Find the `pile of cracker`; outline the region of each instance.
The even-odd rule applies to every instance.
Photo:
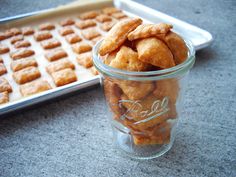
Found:
[[[177,78],[172,78],[154,81],[150,80],[141,81],[131,80],[127,77],[127,80],[111,77],[104,75],[104,90],[107,101],[113,113],[114,120],[129,128],[135,145],[166,144],[170,143],[172,127],[177,123],[178,114],[176,104],[179,99],[181,89]],[[118,23],[111,29],[102,42],[99,49],[99,53],[105,64],[111,67],[128,71],[136,71],[140,72],[161,70],[173,67],[185,61],[188,55],[188,49],[183,39],[177,34],[172,31],[173,25],[163,23],[157,24],[142,24],[142,20],[138,18],[133,18],[124,20]]]

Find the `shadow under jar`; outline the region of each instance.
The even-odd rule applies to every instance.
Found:
[[[93,61],[96,68],[100,74],[106,100],[112,114],[111,119],[115,144],[121,152],[134,158],[143,159],[150,159],[158,157],[167,152],[172,146],[175,137],[178,120],[181,116],[181,111],[182,97],[185,91],[187,80],[187,76],[195,61],[195,51],[191,42],[185,41],[188,48],[188,58],[182,63],[171,68],[154,71],[140,72],[134,72],[117,69],[109,66],[103,63],[103,57],[99,56],[98,51],[101,44],[101,41],[96,44],[93,50]]]

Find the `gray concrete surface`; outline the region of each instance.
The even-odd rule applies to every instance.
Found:
[[[146,5],[162,11],[210,31],[213,35],[215,40],[212,46],[198,52],[195,65],[190,74],[188,90],[185,95],[183,116],[177,133],[177,137],[173,147],[167,154],[157,159],[146,161],[139,161],[115,155],[111,141],[111,131],[108,120],[107,111],[101,90],[98,88],[38,107],[29,111],[21,112],[14,116],[9,116],[0,120],[0,176],[5,177],[19,176],[26,177],[30,176],[39,177],[45,176],[54,177],[89,176],[106,177],[152,177],[156,176],[171,177],[197,176],[220,177],[232,177],[236,176],[236,74],[235,38],[236,34],[236,4],[234,0],[220,1],[208,0],[210,1],[200,0],[196,1],[182,0],[136,0]],[[12,0],[0,0],[0,18],[51,7],[68,1],[65,0],[36,1],[24,0],[18,1]]]

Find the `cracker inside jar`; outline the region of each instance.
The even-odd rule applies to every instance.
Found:
[[[107,86],[108,82],[104,82],[104,89],[106,98],[113,114],[114,119],[129,129],[133,138],[133,142],[135,145],[168,144],[170,141],[170,136],[172,128],[172,123],[178,116],[176,105],[179,97],[180,88],[179,83],[177,78],[166,79],[154,81],[137,81],[114,78],[106,76],[105,80],[109,80],[119,92],[118,97],[117,96],[117,92],[111,92],[111,88]],[[117,69],[134,72],[147,72],[167,69],[183,63],[187,59],[188,53],[188,49],[182,37],[172,31],[173,26],[170,24],[161,23],[157,24],[142,24],[142,20],[137,18],[123,20],[114,25],[104,38],[98,50],[103,59],[104,64]],[[151,115],[155,111],[161,111],[161,114]],[[114,104],[119,105],[115,107],[117,109],[114,109]]]

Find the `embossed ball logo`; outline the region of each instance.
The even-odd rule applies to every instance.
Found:
[[[135,119],[133,117],[138,117],[143,118],[143,119],[134,123],[134,124],[138,124],[146,122],[159,117],[160,116],[166,113],[171,109],[168,108],[169,98],[167,97],[165,97],[161,100],[157,100],[153,102],[153,103],[148,110],[143,109],[142,101],[138,100],[120,100],[118,105],[121,109],[123,103],[127,103],[131,105],[126,111],[120,118],[122,120],[124,120],[126,118],[130,120],[131,120]],[[131,116],[129,115],[132,115],[132,118]]]

